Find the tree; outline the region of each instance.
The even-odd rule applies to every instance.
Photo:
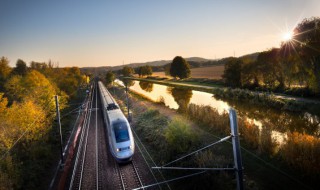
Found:
[[[242,67],[243,63],[241,59],[234,58],[232,59],[231,59],[225,64],[224,73],[222,77],[225,81],[226,84],[232,87],[240,87],[242,86],[241,81],[241,77]]]
[[[12,69],[11,68],[9,65],[9,60],[5,57],[1,57],[0,60],[0,79],[6,79],[9,75]]]
[[[17,75],[21,75],[23,76],[27,74],[28,69],[26,64],[23,60],[19,59],[18,59],[16,63],[16,67],[13,69],[13,73]]]
[[[303,61],[305,66],[310,74],[310,86],[313,91],[320,94],[320,36],[320,17],[313,17],[308,19],[304,19],[294,30],[294,39],[293,44],[299,55]]]
[[[190,73],[191,73],[189,64],[185,59],[180,56],[176,56],[173,60],[171,64],[170,71],[170,75],[175,78],[178,77],[181,79],[188,78],[190,77]]]
[[[125,77],[128,77],[132,75],[133,73],[134,75],[134,71],[133,68],[126,66],[124,66],[121,72],[123,73],[121,74]]]
[[[9,65],[9,60],[5,57],[1,57],[0,60],[0,91],[4,90],[3,89],[4,84],[8,77],[12,69],[11,68]]]
[[[259,86],[259,80],[261,73],[257,65],[257,62],[255,61],[251,61],[253,62],[243,63],[241,71],[242,71],[241,76],[241,83],[243,87],[254,88]]]
[[[152,75],[152,69],[149,65],[145,65],[147,66],[144,66],[143,73],[141,74],[149,76]]]
[[[144,77],[142,76],[148,75],[146,76],[152,75],[152,68],[148,65],[144,65],[146,66],[142,66],[138,68],[138,73],[139,77]]]
[[[277,48],[272,48],[272,49],[260,53],[257,58],[257,63],[259,67],[259,68],[262,72],[263,81],[267,88],[275,88],[282,89],[286,86],[285,85],[283,70],[283,65],[280,60],[279,49]]]
[[[54,95],[56,95],[57,90],[55,86],[42,74],[35,70],[29,72],[24,76],[14,75],[9,79],[5,85],[6,90],[7,94],[11,101],[16,101],[21,102],[29,100],[33,100],[32,101],[46,110],[54,110],[55,107],[53,102],[51,101]],[[60,106],[64,107],[63,101]],[[60,100],[65,101],[64,98]]]
[[[115,75],[112,71],[108,71],[106,74],[106,78],[105,76],[106,83],[107,85],[111,85],[115,79]]]

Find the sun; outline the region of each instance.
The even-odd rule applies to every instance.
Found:
[[[293,32],[287,32],[283,34],[283,40],[286,41],[291,41],[293,37]]]

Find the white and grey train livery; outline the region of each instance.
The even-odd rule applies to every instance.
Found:
[[[118,163],[123,163],[131,161],[134,153],[135,147],[134,140],[129,122],[120,109],[119,106],[113,98],[107,89],[100,80],[98,83],[99,87],[101,100],[102,104],[103,115],[106,127],[106,131],[108,138],[111,153],[114,157]]]

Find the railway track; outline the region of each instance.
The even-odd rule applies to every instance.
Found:
[[[73,162],[73,169],[69,173],[67,189],[71,190],[76,189],[130,189],[142,187],[145,185],[154,183],[156,181],[149,178],[151,178],[148,167],[142,157],[140,151],[136,150],[133,161],[125,165],[117,163],[113,157],[109,149],[107,132],[104,123],[101,108],[102,106],[96,83],[90,94],[88,105],[88,110],[85,114],[85,118],[81,129],[80,136]]]
[[[133,160],[131,163],[124,165],[118,164],[118,170],[120,181],[119,188],[124,190],[129,189],[131,189],[141,187],[143,186],[142,179],[138,172],[138,169]]]
[[[80,138],[77,152],[73,170],[70,182],[69,189],[99,189],[99,171],[98,148],[98,143],[97,121],[97,101],[96,84],[94,84],[92,89],[91,98],[88,106],[89,110],[86,115]],[[96,113],[94,116],[93,112]]]

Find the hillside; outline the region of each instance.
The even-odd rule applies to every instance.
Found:
[[[131,63],[129,64],[110,67],[111,66],[93,67],[85,67],[81,68],[81,71],[87,73],[97,74],[97,75],[105,73],[109,70],[114,71],[121,70],[124,66],[128,66],[134,68],[138,68],[138,67],[147,65],[152,66],[155,72],[164,71],[164,66],[171,63],[173,61],[171,60],[159,60],[157,61],[153,61],[141,63]],[[207,67],[214,66],[219,66],[223,65],[233,57],[228,57],[216,60],[209,59],[198,57],[191,57],[189,58],[185,58],[189,63],[191,68]],[[259,53],[258,52],[256,53],[248,54],[240,57],[240,58],[254,60],[256,59]]]

